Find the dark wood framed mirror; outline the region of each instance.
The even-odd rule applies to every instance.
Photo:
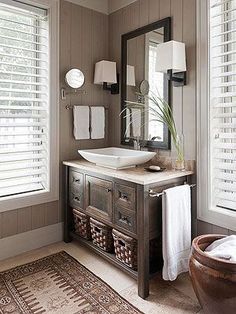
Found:
[[[170,149],[170,135],[167,126],[159,122],[153,121],[147,107],[152,105],[145,95],[148,93],[153,93],[157,94],[171,105],[170,82],[165,74],[155,71],[155,65],[159,58],[155,52],[155,47],[160,43],[171,40],[171,16],[122,35],[121,68],[121,111],[123,111],[121,117],[121,144],[132,146],[135,139],[139,139],[141,146],[162,149]],[[134,106],[126,101],[134,102],[138,102],[141,106]]]

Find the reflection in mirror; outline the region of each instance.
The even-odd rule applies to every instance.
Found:
[[[122,109],[126,109],[123,118],[125,119],[122,123],[123,128],[122,132],[123,136],[123,143],[132,144],[134,139],[139,138],[143,143],[143,145],[164,148],[169,148],[169,144],[168,131],[165,125],[161,122],[153,121],[153,117],[150,109],[154,106],[150,100],[145,96],[154,94],[163,99],[169,102],[169,98],[168,81],[166,75],[156,70],[158,62],[157,46],[165,41],[170,40],[169,31],[166,24],[154,28],[147,26],[145,32],[145,26],[142,30],[137,30],[137,35],[133,32],[126,34],[127,38],[123,39],[123,49],[127,51],[122,51],[123,55],[123,60],[126,64],[121,68],[126,69],[126,84],[121,86],[126,90],[122,90]],[[171,25],[167,23],[169,27]]]
[[[85,80],[84,75],[82,71],[78,69],[72,69],[68,71],[65,76],[65,80],[68,86],[72,88],[77,89],[83,86]]]
[[[164,32],[163,27],[128,40],[127,47],[127,100],[136,102],[137,100],[140,104],[140,107],[127,104],[127,118],[126,125],[127,129],[126,136],[132,138],[139,137],[148,141],[152,140],[163,142],[163,124],[160,122],[152,121],[152,116],[150,112],[147,108],[152,106],[152,104],[144,95],[154,93],[160,96],[159,97],[164,98],[164,74],[156,71],[156,64],[158,61],[156,50],[157,45],[164,42]],[[140,82],[139,88],[134,88],[130,81],[131,69],[136,73],[136,83]]]

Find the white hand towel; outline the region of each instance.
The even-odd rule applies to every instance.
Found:
[[[133,137],[140,137],[141,135],[141,110],[136,108],[132,108],[131,110],[132,114],[132,119],[133,133]]]
[[[188,263],[191,245],[191,194],[189,185],[182,185],[165,190],[162,199],[162,235],[163,255],[164,263],[162,275],[164,280],[175,280],[180,273],[188,271]]]
[[[209,255],[216,258],[223,259],[231,261],[236,262],[236,235],[231,235],[215,241],[205,249],[205,252]]]
[[[73,107],[74,125],[74,136],[76,140],[87,139],[91,138],[90,137],[89,128],[89,107],[87,106],[75,106]]]
[[[105,136],[105,108],[101,106],[102,107],[92,107],[91,105],[91,138],[94,139],[103,139]]]

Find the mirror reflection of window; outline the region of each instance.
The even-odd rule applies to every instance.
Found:
[[[158,57],[157,53],[156,48],[159,44],[163,42],[163,29],[158,29],[160,30],[153,31],[147,34],[146,35],[146,43],[145,60],[146,65],[145,67],[146,71],[145,76],[149,83],[150,87],[150,94],[154,93],[155,95],[159,95],[160,98],[164,98],[164,74],[156,71],[156,64],[158,61]],[[163,131],[163,125],[161,122],[153,121],[153,117],[150,110],[146,118],[145,129],[145,137],[149,139],[147,140],[163,141],[164,132]],[[152,106],[152,102],[148,101],[147,105],[150,109]]]

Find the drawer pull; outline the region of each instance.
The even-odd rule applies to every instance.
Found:
[[[108,193],[113,191],[111,190],[113,189],[108,188],[106,190]]]
[[[120,217],[120,221],[128,225],[132,225],[131,224],[129,217],[122,215]]]
[[[123,200],[128,201],[128,195],[125,193],[120,193],[120,198]]]
[[[78,183],[79,184],[80,183],[80,179],[77,179],[73,177],[73,181],[74,183]]]
[[[74,198],[75,201],[80,202],[80,197],[76,196]]]

